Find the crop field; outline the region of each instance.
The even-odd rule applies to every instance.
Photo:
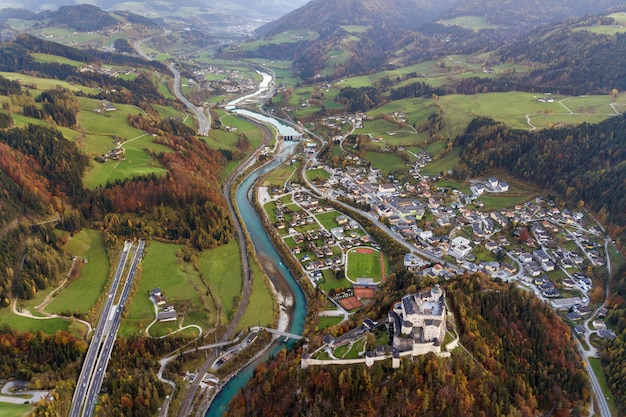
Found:
[[[220,319],[222,323],[226,323],[233,311],[237,307],[234,303],[239,296],[242,290],[242,283],[243,279],[240,265],[239,252],[239,247],[237,242],[233,241],[225,245],[221,246],[211,250],[206,250],[201,253],[198,258],[198,267],[201,273],[205,278],[211,292],[214,296],[218,297],[221,304],[220,313]]]
[[[72,237],[66,246],[67,253],[79,257],[76,264],[81,274],[59,292],[45,310],[51,313],[74,312],[86,313],[97,301],[104,289],[110,269],[110,264],[104,244],[102,232],[85,228],[80,232]],[[83,259],[87,259],[88,263],[83,263]]]
[[[177,256],[177,252],[182,246],[151,241],[143,260],[140,264],[141,272],[135,279],[134,285],[137,289],[129,306],[120,329],[120,334],[126,336],[134,335],[144,330],[155,318],[153,304],[149,298],[149,291],[157,287],[161,288],[163,294],[169,304],[173,304],[178,312],[184,314],[184,324],[197,324],[206,330],[213,322],[215,317],[208,317],[206,307],[214,307],[206,302],[206,288],[196,274],[186,272],[186,267]]]
[[[269,286],[261,272],[259,265],[255,262],[251,260],[251,268],[253,276],[250,297],[249,301],[241,320],[237,328],[237,332],[253,326],[260,326],[271,327],[274,320],[274,307],[275,303]]]
[[[366,250],[356,249],[348,252],[347,270],[346,274],[349,279],[354,281],[358,278],[373,278],[375,282],[379,282],[382,280],[382,276],[381,253],[372,249]]]

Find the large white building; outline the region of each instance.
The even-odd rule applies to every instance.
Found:
[[[403,297],[400,302],[396,303],[389,314],[389,319],[394,331],[393,340],[393,345],[399,352],[412,351],[412,357],[430,352],[439,353],[445,336],[446,328],[446,311],[443,292],[438,284],[430,290],[414,294],[410,294]]]

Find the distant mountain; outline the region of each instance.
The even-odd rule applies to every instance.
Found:
[[[78,4],[89,4],[107,11],[120,11],[129,12],[153,19],[175,20],[197,24],[217,24],[221,26],[252,24],[256,26],[277,18],[305,4],[308,0],[232,0],[225,2],[217,0],[169,0],[155,2],[146,0],[129,2],[122,0],[51,0],[43,2],[36,0],[25,0],[12,4],[0,1],[0,8],[5,7],[23,8],[33,12],[53,11],[63,6],[74,6]]]
[[[557,22],[574,17],[579,17],[588,14],[596,14],[601,13],[612,7],[623,4],[622,0],[526,0],[462,0],[441,16],[446,19],[464,16],[475,16],[484,18],[488,24],[501,26],[523,28],[534,28],[541,24]]]
[[[278,20],[259,28],[257,32],[262,35],[268,35],[294,29],[308,29],[320,32],[330,33],[341,26],[348,25],[364,25],[382,28],[413,29],[418,25],[431,21],[455,4],[459,0],[443,0],[434,2],[425,0],[314,0],[302,7],[282,17]]]

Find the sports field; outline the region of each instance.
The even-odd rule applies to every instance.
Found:
[[[357,248],[348,252],[347,259],[347,267],[346,276],[352,281],[356,282],[356,278],[373,278],[374,282],[379,282],[383,280],[384,266],[385,259],[381,252],[368,248]]]

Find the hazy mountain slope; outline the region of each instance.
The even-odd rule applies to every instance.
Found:
[[[432,20],[452,5],[456,0],[445,0],[434,2],[422,0],[314,0],[304,6],[284,16],[278,20],[261,27],[258,31],[262,35],[282,32],[286,30],[304,28],[322,32],[331,32],[338,27],[344,25],[366,25],[378,27],[388,27],[409,29]]]
[[[93,1],[79,0],[51,0],[44,2],[33,0],[27,0],[20,2],[16,1],[10,2],[0,2],[0,8],[7,7],[24,8],[32,11],[53,10],[65,5],[90,4],[109,11],[114,10],[128,11],[147,15],[154,18],[180,16],[177,12],[183,9],[195,8],[208,13],[246,20],[252,18],[258,18],[266,20],[278,18],[292,10],[305,4],[308,0],[233,0],[225,2],[216,0],[188,0],[155,2],[151,1],[138,1],[128,2],[121,0],[97,0]]]
[[[460,16],[475,16],[484,17],[488,24],[510,26],[535,27],[541,24],[560,21],[573,17],[600,13],[612,7],[622,4],[622,0],[596,0],[592,1],[582,0],[465,0],[445,13],[443,18],[452,18]]]

